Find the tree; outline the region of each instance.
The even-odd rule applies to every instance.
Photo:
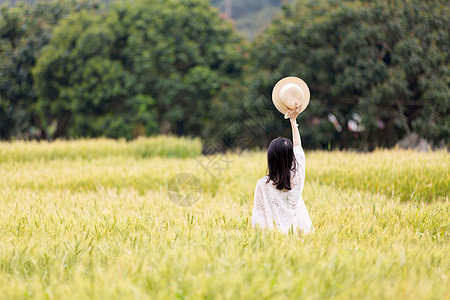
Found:
[[[309,85],[312,97],[309,108],[300,119],[307,145],[311,147],[326,147],[330,144],[365,149],[372,149],[377,146],[392,146],[408,130],[418,131],[428,139],[437,142],[442,139],[449,143],[449,94],[448,79],[449,54],[448,21],[449,9],[443,2],[410,0],[406,1],[305,1],[299,0],[284,6],[282,16],[275,21],[271,27],[255,41],[252,51],[253,67],[251,81],[258,83],[253,88],[253,93],[260,91],[270,94],[272,86],[281,78],[289,75],[302,77]],[[347,129],[347,121],[353,118],[358,119],[357,115],[361,116],[360,129],[365,125],[365,131]],[[342,132],[337,132],[327,118],[331,112],[341,124]]]
[[[41,119],[45,125],[55,124],[56,128],[52,137],[98,136],[103,134],[110,137],[129,136],[135,128],[131,122],[135,116],[130,114],[130,109],[138,112],[139,108],[135,105],[138,98],[126,101],[130,88],[127,84],[128,73],[119,60],[111,59],[117,39],[116,33],[110,29],[103,16],[84,11],[71,15],[60,23],[55,30],[51,42],[39,58],[34,72],[36,87],[39,97],[37,106]]]
[[[104,135],[112,137],[125,136],[130,139],[137,133],[153,134],[160,128],[162,133],[200,135],[204,129],[203,124],[214,117],[210,114],[211,103],[221,100],[216,97],[223,88],[231,83],[233,77],[239,76],[243,64],[241,39],[227,22],[219,17],[206,0],[185,0],[181,1],[144,0],[129,2],[117,2],[101,15],[84,12],[71,15],[58,26],[50,44],[43,52],[33,73],[39,98],[38,105],[41,117],[47,125],[53,123],[57,126],[54,136],[95,136]]]
[[[12,136],[27,137],[40,136],[36,129],[40,130],[45,137],[46,130],[41,124],[34,107],[37,97],[33,87],[33,79],[31,73],[31,69],[34,65],[42,49],[49,41],[55,24],[69,13],[84,8],[97,8],[95,3],[90,4],[86,1],[41,1],[32,6],[22,3],[15,7],[2,6],[0,13],[0,130],[0,138],[8,139]]]
[[[450,41],[449,37],[450,27],[448,20],[450,9],[445,1],[394,1],[387,3],[381,2],[372,9],[364,29],[366,33],[366,41],[371,47],[378,50],[377,59],[383,62],[387,70],[382,80],[361,97],[358,106],[358,110],[365,111],[365,123],[370,133],[374,133],[376,120],[372,117],[378,114],[389,132],[392,123],[397,123],[397,135],[414,131],[420,134],[434,144],[443,143],[450,144],[450,92],[448,79],[450,74]],[[396,142],[388,139],[387,146],[391,146]]]

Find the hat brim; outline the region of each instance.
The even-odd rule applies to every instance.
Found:
[[[310,91],[306,83],[302,79],[295,77],[285,77],[277,82],[273,89],[272,95],[272,99],[275,106],[282,114],[286,114],[287,111],[295,108],[295,104],[293,103],[288,104],[284,103],[279,97],[280,91],[282,87],[286,84],[292,83],[298,85],[302,90],[304,94],[303,100],[300,100],[299,106],[301,106],[301,113],[305,110],[309,103],[310,97]]]

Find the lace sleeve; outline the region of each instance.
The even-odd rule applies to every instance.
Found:
[[[252,215],[252,227],[255,228],[255,226],[260,226],[258,227],[264,228],[269,226],[267,219],[265,207],[265,203],[263,195],[261,181],[259,181],[256,186],[254,196],[254,203]]]
[[[305,156],[303,148],[300,146],[295,146],[293,150],[294,150],[294,154],[297,164],[297,169],[295,175],[296,181],[297,179],[300,184],[300,192],[304,191],[303,190],[305,179]]]

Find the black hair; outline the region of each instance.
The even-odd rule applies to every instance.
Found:
[[[276,185],[277,189],[282,190],[284,189],[291,190],[291,185],[290,181],[291,177],[290,170],[295,172],[296,168],[295,159],[293,150],[293,146],[292,142],[288,139],[281,137],[279,137],[272,140],[269,146],[267,151],[268,171],[268,178],[267,182],[271,181]]]

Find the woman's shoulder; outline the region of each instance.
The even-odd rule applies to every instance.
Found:
[[[269,177],[268,175],[267,175],[263,177],[258,180],[258,184],[259,183],[262,182],[260,183],[266,182]]]
[[[257,185],[260,185],[267,184],[268,178],[269,178],[267,175],[263,177],[258,180]]]

